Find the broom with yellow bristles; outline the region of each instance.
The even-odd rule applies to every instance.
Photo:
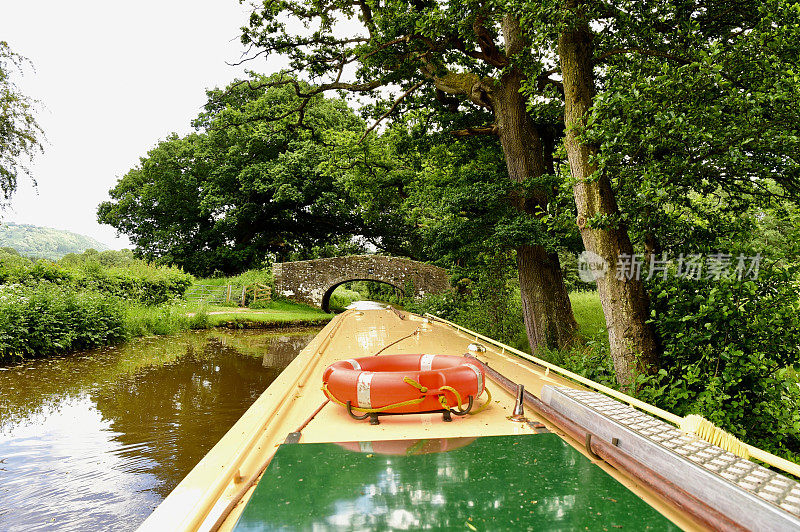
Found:
[[[681,431],[689,434],[693,434],[702,439],[736,455],[746,459],[754,458],[796,476],[800,478],[800,465],[794,463],[765,451],[747,444],[738,439],[699,415],[691,414],[681,419],[679,425]]]

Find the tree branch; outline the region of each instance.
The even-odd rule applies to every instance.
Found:
[[[473,23],[473,31],[482,52],[482,59],[489,64],[498,68],[502,68],[509,65],[509,59],[502,53],[495,43],[492,35],[487,29],[484,24],[486,18],[480,13],[475,19]]]
[[[403,36],[405,37],[400,37],[379,45],[376,49],[369,52],[363,55],[360,59],[365,59],[387,48],[399,43],[404,42],[408,42],[409,38],[408,36]]]
[[[491,95],[492,91],[491,85],[493,81],[491,78],[482,78],[476,74],[471,72],[456,73],[445,70],[444,74],[438,75],[436,66],[430,60],[423,56],[421,59],[423,63],[420,69],[425,76],[434,83],[436,88],[446,94],[457,94],[464,95],[475,104],[493,110],[493,104]]]
[[[497,125],[492,124],[492,125],[480,127],[473,128],[469,128],[458,130],[451,131],[450,134],[457,137],[462,137],[484,135],[499,135],[499,129]]]
[[[302,88],[298,80],[293,78],[283,79],[261,83],[254,86],[249,79],[232,84],[225,93],[229,93],[238,86],[245,84],[252,90],[260,90],[264,88],[292,85],[297,96],[303,98],[309,98],[330,90],[344,90],[352,92],[369,92],[385,85],[384,81],[375,80],[363,83],[346,83],[338,81],[338,76],[337,81],[321,84],[307,92],[303,92]]]
[[[375,28],[372,11],[368,3],[364,0],[359,0],[358,4],[361,9],[362,15],[362,19],[364,24],[371,36],[373,36]]]
[[[393,104],[388,111],[387,111],[372,124],[364,133],[360,139],[359,143],[363,141],[370,132],[374,130],[381,121],[392,113],[399,105],[403,100],[417,89],[426,83],[425,81],[420,81],[414,85],[402,94]]]

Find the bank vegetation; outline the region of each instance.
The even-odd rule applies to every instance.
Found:
[[[70,254],[56,262],[42,259],[36,260],[21,256],[12,250],[4,249],[0,251],[0,364],[32,358],[52,356],[123,342],[134,337],[173,334],[179,331],[219,326],[238,327],[263,327],[297,325],[313,325],[325,323],[330,316],[318,310],[286,301],[261,302],[259,310],[243,313],[232,307],[214,307],[201,302],[187,302],[183,294],[197,280],[177,267],[151,264],[135,258],[130,251],[88,251],[82,254]],[[235,279],[217,279],[213,282],[237,282]],[[263,278],[263,272],[253,272],[249,276]]]

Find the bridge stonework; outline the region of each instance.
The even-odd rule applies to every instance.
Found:
[[[359,280],[380,281],[391,285],[405,292],[408,286],[412,286],[416,296],[444,292],[450,289],[448,270],[436,266],[403,258],[374,255],[359,255],[280,263],[274,263],[273,270],[276,292],[289,298],[328,311],[328,303],[331,295],[336,287],[345,282]]]

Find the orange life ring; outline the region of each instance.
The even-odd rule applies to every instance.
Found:
[[[442,410],[444,404],[451,408],[461,408],[469,398],[475,399],[484,392],[485,376],[482,369],[467,358],[449,355],[402,354],[377,356],[343,360],[330,365],[323,374],[323,390],[329,398],[341,404],[351,405],[352,410],[364,412],[399,413],[413,413]]]

